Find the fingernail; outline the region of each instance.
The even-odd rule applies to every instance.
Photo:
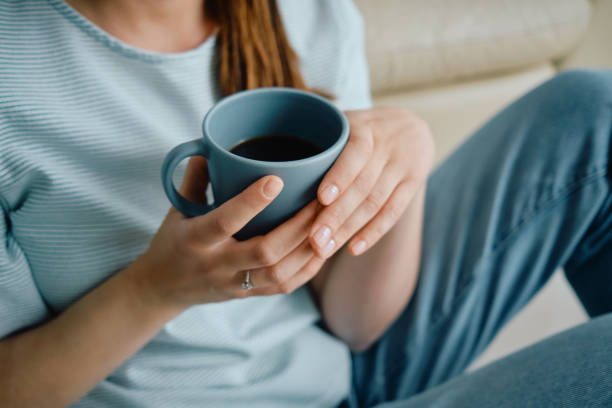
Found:
[[[355,255],[359,255],[365,251],[367,243],[363,240],[360,240],[352,246],[352,250]]]
[[[313,237],[315,241],[315,242],[320,248],[324,248],[328,242],[331,236],[331,232],[330,228],[326,226],[321,226],[315,233]]]
[[[280,192],[282,190],[283,184],[278,177],[270,177],[266,182],[263,187],[263,191],[264,195],[268,198],[273,198],[277,196]]]
[[[324,189],[321,194],[321,199],[323,204],[328,205],[334,201],[337,197],[339,193],[339,190],[337,186],[333,184],[331,184]]]
[[[323,256],[325,256],[332,252],[332,249],[333,251],[335,245],[335,241],[332,239],[322,248],[321,252]]]

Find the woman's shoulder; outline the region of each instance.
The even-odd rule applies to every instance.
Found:
[[[49,55],[56,54],[61,45],[58,40],[61,17],[52,6],[48,0],[30,0],[26,1],[16,0],[0,0],[0,63],[0,77],[5,80],[4,76],[11,74],[10,78],[15,78],[24,68],[35,67],[45,60]]]
[[[302,59],[314,56],[323,51],[333,49],[337,51],[347,47],[357,39],[363,36],[363,22],[360,12],[352,0],[280,0],[279,7],[285,29],[293,47]]]
[[[354,33],[363,29],[363,23],[361,15],[357,7],[352,0],[280,0],[278,4],[286,29],[290,35],[310,35],[323,31],[329,34],[336,33],[339,39],[346,35]]]
[[[298,55],[302,72],[308,85],[313,88],[321,89],[340,97],[347,92],[346,83],[364,82],[363,87],[368,88],[367,73],[363,79],[363,69],[356,69],[357,66],[365,65],[364,22],[359,10],[352,0],[279,0],[278,3],[284,26],[291,44]]]
[[[31,36],[36,34],[49,33],[49,31],[54,29],[53,21],[57,21],[58,15],[51,3],[47,0],[0,0],[0,32],[3,43],[7,42],[13,42],[17,40],[35,40]],[[27,38],[29,33],[31,38]]]
[[[16,167],[9,167],[9,162],[15,158],[12,154],[23,149],[24,134],[32,135],[35,121],[61,100],[62,89],[55,86],[60,77],[69,77],[64,73],[70,67],[65,56],[67,47],[63,40],[62,19],[49,0],[0,0],[0,144],[2,148],[0,155],[0,187],[6,185],[7,177]]]

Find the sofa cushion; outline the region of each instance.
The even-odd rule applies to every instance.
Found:
[[[367,31],[366,42],[373,92],[378,93],[399,88],[413,88],[436,83],[450,82],[489,73],[497,73],[543,62],[567,54],[576,44],[586,29],[590,18],[591,8],[588,0],[355,0],[364,15]]]

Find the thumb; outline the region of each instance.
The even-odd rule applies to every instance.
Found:
[[[182,195],[189,200],[198,203],[206,203],[206,190],[209,180],[207,162],[205,158],[200,156],[192,156],[189,160],[185,173],[183,181],[179,190],[181,195]]]

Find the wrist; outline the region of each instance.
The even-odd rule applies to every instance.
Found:
[[[134,307],[140,310],[154,313],[161,318],[165,318],[170,320],[185,310],[189,306],[176,304],[164,297],[152,281],[150,272],[155,266],[148,261],[145,255],[141,255],[127,268],[117,277],[121,282],[121,286],[127,293]]]

